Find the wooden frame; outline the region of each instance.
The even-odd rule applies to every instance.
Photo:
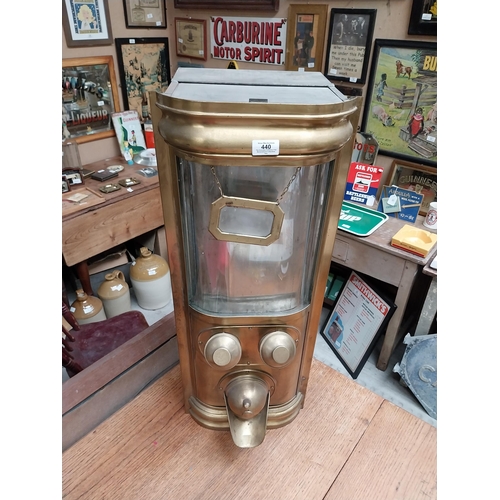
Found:
[[[413,0],[413,1],[408,30],[408,35],[424,35],[437,36],[437,0]]]
[[[331,8],[330,23],[324,73],[329,79],[353,83],[365,83],[367,74],[377,9],[341,9]]]
[[[380,154],[437,167],[437,43],[431,42],[385,39],[376,39],[374,46],[369,85],[366,93],[361,130],[373,135],[380,145]]]
[[[77,143],[82,143],[115,136],[115,133],[111,118],[111,114],[120,110],[113,58],[112,56],[100,56],[96,57],[62,59],[62,98],[63,102],[62,109],[62,119],[70,138]]]
[[[136,110],[142,122],[151,116],[151,108],[149,100],[149,91],[155,91],[164,92],[171,82],[168,38],[116,38],[115,43],[117,53],[122,95],[125,110]]]
[[[89,46],[110,45],[113,43],[111,23],[108,21],[110,18],[107,0],[95,0],[83,3],[76,0],[62,0],[62,17],[63,27],[66,39],[66,43],[68,47],[78,47]]]
[[[424,199],[420,208],[419,215],[425,216],[429,209],[429,204],[437,200],[437,170],[433,167],[426,166],[399,160],[395,160],[392,164],[387,179],[386,184],[390,186],[394,185],[401,188],[414,190],[424,195]]]
[[[251,11],[256,10],[268,10],[277,12],[279,9],[279,0],[253,0],[249,1],[239,0],[220,0],[216,1],[206,0],[174,0],[174,7],[180,9],[213,9],[236,10],[247,10]]]
[[[175,29],[176,53],[178,56],[204,60],[207,60],[207,25],[206,20],[179,18],[175,18]]]
[[[326,320],[320,332],[327,343],[352,378],[356,379],[370,355],[379,337],[383,332],[396,308],[395,304],[373,288],[371,284],[352,270],[338,295],[333,308]]]
[[[326,26],[328,11],[328,5],[290,4],[288,14],[287,40],[285,66],[285,70],[289,71],[294,70],[317,71],[321,72],[323,64],[323,54],[326,31]],[[307,39],[311,38],[306,36],[306,31],[313,31],[313,43],[312,48],[308,48]]]
[[[154,29],[166,28],[166,11],[165,0],[123,0],[125,20],[127,28],[147,28]]]

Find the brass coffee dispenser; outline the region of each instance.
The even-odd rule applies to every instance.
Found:
[[[321,73],[277,71],[180,68],[165,93],[153,95],[155,142],[171,275],[175,317],[186,411],[202,426],[218,430],[230,430],[235,445],[246,449],[261,444],[267,430],[290,424],[303,407],[343,195],[362,98],[346,98]]]

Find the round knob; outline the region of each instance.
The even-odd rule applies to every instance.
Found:
[[[260,343],[260,353],[263,360],[269,365],[273,367],[281,367],[286,365],[292,360],[296,353],[296,344],[293,338],[285,332],[281,331],[274,331],[264,336]]]
[[[266,404],[269,389],[266,383],[260,378],[254,375],[239,375],[228,384],[225,392],[228,406],[237,417],[244,420],[252,418],[259,414]]]
[[[216,367],[227,369],[234,367],[240,360],[242,352],[238,338],[231,334],[223,332],[223,333],[216,334],[207,341],[204,351],[205,358],[210,365]]]

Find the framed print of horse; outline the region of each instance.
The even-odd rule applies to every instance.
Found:
[[[375,39],[372,62],[362,121],[361,130],[374,136],[378,142],[380,154],[435,167],[437,166],[437,43],[386,39]]]

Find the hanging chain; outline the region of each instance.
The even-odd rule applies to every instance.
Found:
[[[278,197],[275,202],[279,205],[279,204],[282,200],[284,196],[287,192],[297,176],[301,169],[301,167],[297,167],[294,173],[291,177],[286,186],[282,192]],[[214,166],[211,166],[211,171],[213,175],[221,196],[222,197],[224,196],[221,184],[216,174]]]
[[[217,185],[220,192],[221,197],[225,196],[224,195],[223,192],[222,187],[218,178],[216,174],[214,166],[211,166],[211,171],[215,179],[215,181]]]
[[[297,176],[301,169],[301,167],[297,167],[294,174],[293,174],[288,183],[278,198],[277,198],[276,202],[279,206],[279,204],[291,185]]]

